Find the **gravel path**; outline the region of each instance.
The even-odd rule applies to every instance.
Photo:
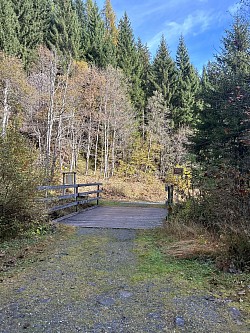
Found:
[[[137,268],[136,255],[134,251],[136,230],[121,230],[89,229],[79,228],[76,235],[70,239],[59,242],[54,252],[49,255],[45,260],[34,263],[23,270],[19,269],[17,276],[7,279],[0,284],[0,333],[17,333],[21,332],[44,333],[72,333],[76,332],[89,333],[124,333],[195,332],[218,333],[249,332],[242,322],[240,313],[235,309],[230,307],[224,302],[217,302],[204,295],[182,296],[181,289],[177,290],[173,283],[168,277],[136,282],[132,278]]]

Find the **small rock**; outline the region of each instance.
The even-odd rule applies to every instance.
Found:
[[[15,291],[18,293],[20,293],[26,290],[26,288],[25,287],[21,287]]]
[[[108,297],[106,298],[101,298],[97,300],[98,303],[104,306],[110,306],[114,305],[115,301],[113,298]]]
[[[233,307],[232,306],[229,310],[233,318],[233,319],[237,320],[241,318],[241,313],[237,308]]]
[[[120,291],[120,296],[123,298],[128,298],[134,295],[132,294],[134,293],[127,291]]]
[[[185,323],[183,318],[181,317],[176,317],[175,322],[176,326],[181,327],[183,327]]]
[[[161,314],[156,312],[152,312],[151,314],[150,312],[148,316],[151,318],[155,319],[159,319],[161,316]]]
[[[45,304],[50,302],[52,300],[49,298],[45,299],[40,299],[40,303],[44,303]]]

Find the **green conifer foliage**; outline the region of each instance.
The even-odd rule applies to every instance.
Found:
[[[11,55],[17,55],[20,49],[20,46],[18,38],[19,25],[17,17],[14,10],[12,2],[8,0],[1,0],[0,5],[0,50],[1,50]]]
[[[178,79],[174,99],[174,103],[173,118],[175,126],[186,125],[195,125],[196,121],[197,101],[197,93],[199,86],[199,78],[197,73],[195,69],[191,64],[187,48],[186,47],[183,36],[181,36],[179,42],[177,50],[176,60]]]
[[[133,32],[130,21],[126,13],[122,16],[124,17],[120,19],[118,26],[118,31],[117,54],[117,64],[123,71],[125,75],[129,78],[131,78],[131,77],[134,72],[135,63],[136,59],[136,50]]]
[[[147,116],[146,114],[147,110],[146,108],[147,100],[150,94],[149,89],[149,80],[151,67],[150,58],[150,54],[147,46],[143,44],[139,37],[137,42],[136,47],[138,62],[138,67],[137,71],[138,75],[138,95],[137,100],[135,105],[137,110],[138,110],[138,115],[140,123],[140,127],[144,138],[146,121]]]
[[[129,91],[133,105],[137,108],[138,112],[137,116],[140,118],[144,101],[142,85],[142,79],[143,65],[141,62],[141,55],[134,40],[134,36],[130,21],[126,13],[125,13],[123,18],[120,21],[118,27],[118,32],[117,55],[117,65],[122,69],[130,84],[130,88]]]
[[[107,63],[106,60],[104,44],[105,40],[105,34],[104,23],[101,17],[101,14],[98,7],[96,3],[91,0],[87,0],[85,5],[84,16],[83,37],[84,35],[83,45],[84,49],[83,50],[84,56],[87,61],[92,63],[99,67],[105,67]]]
[[[152,84],[152,92],[157,91],[161,92],[166,102],[168,107],[172,107],[173,99],[176,88],[176,68],[175,64],[170,55],[164,36],[162,36],[161,41],[156,54],[155,58],[153,59],[152,70],[152,76],[151,80]]]
[[[116,26],[116,16],[111,4],[111,0],[106,0],[104,5],[103,12],[104,22],[105,34],[104,39],[105,37],[104,43],[105,67],[110,64],[114,66],[115,68],[116,64],[116,49],[118,34],[118,30]]]
[[[21,56],[26,67],[32,59],[34,55],[34,51],[38,45],[42,43],[43,39],[43,35],[42,22],[40,21],[39,12],[37,6],[38,2],[31,0],[25,0],[21,1],[17,0],[12,0],[14,7],[15,12],[18,19],[19,25],[20,27],[18,31],[18,37],[21,47]]]
[[[55,0],[51,4],[50,14],[49,25],[48,33],[46,39],[46,43],[50,49],[56,49],[60,53],[67,57],[72,57],[76,59],[80,57],[81,28],[77,13],[75,9],[71,0]]]
[[[248,112],[250,104],[249,88],[250,66],[249,45],[250,41],[249,27],[243,22],[240,23],[237,17],[231,30],[226,32],[222,45],[222,53],[216,57],[218,62],[210,63],[203,72],[202,85],[202,94],[204,101],[204,109],[201,113],[201,120],[195,140],[195,147],[202,161],[231,164],[242,170],[248,165],[249,169],[249,137],[250,139],[249,127],[250,121]],[[238,58],[242,60],[238,64]]]
[[[85,9],[84,4],[82,0],[75,0],[74,2],[74,6],[79,23],[80,30],[79,33],[80,43],[80,47],[79,54],[81,59],[84,58],[84,47],[85,47],[84,43],[85,39],[85,29],[86,31],[85,24],[86,26],[85,17]]]
[[[219,64],[223,67],[227,67],[229,69],[234,73],[248,74],[249,70],[250,52],[250,36],[249,23],[243,19],[241,17],[237,16],[234,21],[231,30],[226,30],[226,34],[222,41],[223,45],[221,49],[221,54],[217,55],[217,60]]]

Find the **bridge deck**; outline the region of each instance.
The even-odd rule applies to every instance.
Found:
[[[88,228],[97,228],[132,229],[147,229],[154,228],[158,226],[161,226],[167,214],[166,209],[162,208],[140,207],[103,207],[99,206],[97,208],[81,212],[62,221],[62,223],[74,226]]]

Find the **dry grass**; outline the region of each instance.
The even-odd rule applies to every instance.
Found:
[[[165,198],[164,184],[157,180],[151,183],[134,181],[125,181],[116,177],[104,182],[104,195],[106,199],[117,200],[141,201],[158,202],[164,202]]]
[[[215,256],[218,251],[218,245],[207,240],[203,238],[198,238],[196,239],[184,240],[176,242],[175,243],[170,245],[166,248],[164,249],[164,253],[171,256],[175,258],[184,259],[211,257]]]
[[[166,198],[165,186],[163,182],[153,177],[146,177],[140,181],[131,180],[125,179],[115,176],[108,179],[104,179],[97,175],[91,175],[87,176],[82,174],[78,172],[77,177],[77,183],[86,183],[99,182],[103,183],[103,192],[102,196],[104,200],[129,201],[139,201],[160,202],[164,202]]]

